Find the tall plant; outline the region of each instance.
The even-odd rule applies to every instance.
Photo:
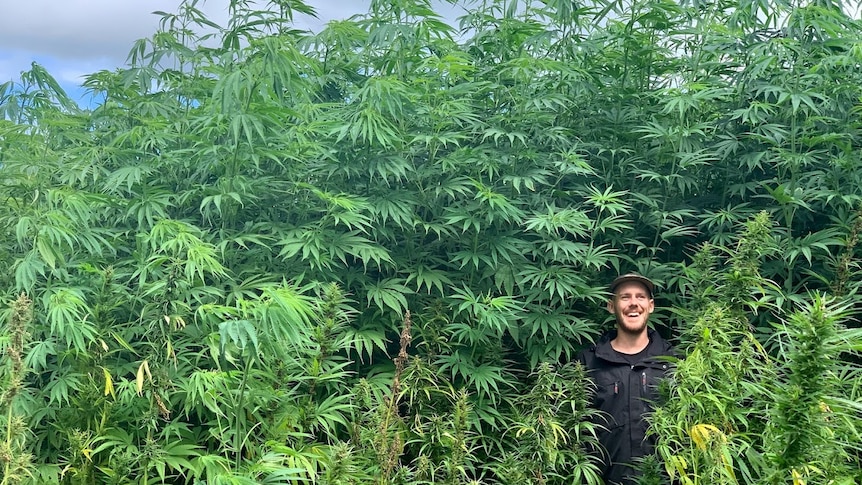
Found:
[[[29,345],[30,329],[32,322],[32,302],[23,292],[12,304],[8,312],[4,312],[4,332],[8,339],[3,348],[2,382],[0,398],[0,409],[3,413],[2,425],[0,425],[0,465],[2,469],[2,485],[23,483],[34,473],[34,456],[28,443],[30,431],[23,412],[28,408],[26,404],[22,405],[27,398],[26,386],[28,369],[24,361]]]
[[[28,447],[33,451],[34,481],[239,483],[329,480],[333,483],[366,483],[382,467],[367,434],[374,410],[392,393],[402,316],[409,309],[414,323],[411,358],[404,364],[390,434],[401,440],[387,475],[392,481],[499,481],[522,472],[544,477],[590,470],[571,447],[554,453],[536,410],[576,408],[566,363],[605,325],[604,282],[620,271],[639,270],[662,285],[661,306],[688,309],[659,315],[690,357],[679,375],[704,376],[704,383],[681,379],[676,392],[710,389],[739,403],[707,402],[701,410],[672,410],[690,426],[667,443],[673,453],[720,477],[730,476],[720,450],[742,453],[731,468],[738,480],[788,464],[802,474],[811,450],[784,459],[749,440],[781,413],[757,401],[765,376],[784,377],[788,338],[773,323],[808,299],[807,291],[831,289],[854,302],[858,286],[859,126],[858,22],[846,4],[689,2],[452,1],[465,8],[456,28],[426,0],[374,1],[368,14],[329,23],[318,33],[294,29],[293,15],[314,13],[307,1],[227,2],[228,20],[220,26],[190,0],[163,16],[157,33],[132,45],[128,65],[86,77],[97,106],[83,111],[71,104],[48,73],[37,65],[0,89],[0,288],[8,299],[24,290],[34,302],[30,338],[24,352]],[[756,223],[759,232],[738,240],[735,228],[764,210],[777,224]],[[838,402],[822,401],[847,421],[842,436],[852,436],[856,420]],[[517,423],[537,446],[521,447],[510,431]],[[713,249],[692,257],[687,248],[708,243]],[[711,380],[715,371],[734,377],[730,384]],[[760,262],[767,239],[777,250]],[[355,406],[350,396],[368,396],[367,406]],[[589,436],[571,432],[569,444]]]
[[[685,325],[681,330],[677,352],[684,357],[676,365],[661,405],[649,419],[658,439],[657,450],[671,478],[689,484],[755,482],[763,474],[762,451],[752,445],[763,430],[769,394],[769,384],[778,374],[770,358],[752,330],[748,313],[759,308],[757,297],[770,283],[762,278],[759,270],[765,256],[774,251],[770,220],[764,212],[747,223],[735,246],[722,255],[708,244],[696,255],[686,274],[696,286],[691,307],[682,310],[681,322]],[[719,256],[726,256],[729,264],[723,269],[718,268]]]
[[[771,483],[786,483],[789,476],[796,482],[815,483],[856,483],[862,476],[854,462],[861,450],[858,439],[862,430],[858,418],[861,408],[852,387],[843,383],[859,380],[862,369],[856,359],[847,359],[851,353],[858,356],[862,333],[859,329],[849,330],[843,326],[850,318],[851,304],[837,301],[824,295],[815,294],[779,326],[774,338],[782,359],[781,366],[782,378],[771,394],[773,401],[769,414],[769,420],[762,436],[765,456],[770,466],[770,473],[764,476]]]
[[[854,415],[860,408],[852,402],[854,391],[846,392],[836,384],[843,378],[855,379],[861,370],[851,355],[858,352],[859,330],[839,333],[849,304],[832,302],[828,297],[816,294],[786,317],[780,305],[767,304],[776,290],[759,272],[767,256],[774,254],[775,242],[770,233],[771,222],[764,212],[747,223],[735,246],[721,251],[706,245],[695,257],[692,265],[687,268],[687,277],[695,289],[690,308],[681,311],[682,321],[692,321],[680,335],[680,350],[685,357],[677,363],[663,403],[650,418],[658,443],[658,452],[670,477],[685,483],[785,483],[789,480],[801,483],[853,483],[856,471],[843,468],[853,462],[860,423]],[[758,320],[754,311],[782,320],[767,346],[759,340],[753,324]],[[728,264],[719,270],[720,255],[726,257]]]

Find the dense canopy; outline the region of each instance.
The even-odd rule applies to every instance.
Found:
[[[637,271],[658,282],[656,328],[676,343],[682,358],[651,421],[660,455],[643,463],[645,484],[671,476],[685,484],[849,484],[862,482],[862,405],[860,306],[859,234],[862,229],[862,33],[858,4],[830,1],[690,1],[450,0],[464,8],[456,26],[434,12],[431,0],[372,0],[369,14],[331,22],[319,33],[293,29],[292,16],[314,10],[301,0],[229,1],[230,22],[219,26],[201,14],[197,0],[187,0],[162,18],[161,30],[131,46],[128,65],[86,76],[93,104],[81,109],[39,64],[0,88],[0,288],[5,304],[0,330],[0,475],[2,483],[125,484],[599,483],[589,453],[597,420],[587,406],[592,385],[573,361],[577,352],[608,327],[606,284],[619,272]]]

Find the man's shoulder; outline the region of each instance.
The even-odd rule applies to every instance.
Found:
[[[622,360],[614,357],[615,352],[610,343],[617,333],[612,330],[604,334],[597,340],[580,351],[578,355],[578,361],[589,369],[605,368],[609,366],[628,365]],[[675,353],[671,343],[660,335],[658,331],[651,328],[647,331],[650,338],[650,344],[648,347],[646,358],[650,359],[654,358],[667,356],[674,357]]]
[[[584,348],[577,354],[577,361],[585,365],[587,365],[591,360],[595,358],[595,344],[591,344]]]
[[[588,368],[594,368],[598,359],[596,354],[599,347],[606,345],[610,346],[609,342],[614,337],[614,332],[610,331],[605,333],[598,339],[590,344],[579,352],[578,357],[578,361],[580,362]]]

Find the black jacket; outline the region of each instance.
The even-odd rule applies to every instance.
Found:
[[[652,410],[652,404],[658,398],[657,389],[658,381],[665,377],[670,364],[667,360],[659,357],[672,355],[671,345],[651,328],[648,332],[650,344],[645,353],[636,364],[631,365],[612,349],[610,342],[616,335],[616,331],[608,332],[594,345],[580,353],[579,360],[588,370],[596,385],[596,391],[592,405],[605,414],[596,421],[605,429],[600,429],[598,435],[602,446],[603,476],[606,484],[633,483],[634,470],[630,466],[635,458],[654,453],[654,440],[646,438],[647,424],[643,416]]]

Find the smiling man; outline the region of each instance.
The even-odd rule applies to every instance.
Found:
[[[648,326],[649,317],[655,308],[654,299],[655,284],[640,274],[630,273],[617,277],[608,288],[612,294],[606,309],[615,316],[616,328],[603,336],[596,344],[579,354],[579,360],[588,370],[596,385],[596,392],[593,402],[594,407],[604,413],[598,437],[601,445],[602,475],[607,484],[634,484],[637,476],[637,469],[633,466],[638,458],[653,453],[654,443],[647,436],[647,423],[643,415],[652,410],[652,404],[658,397],[656,388],[659,380],[665,377],[669,364],[663,357],[672,355],[670,344]]]

